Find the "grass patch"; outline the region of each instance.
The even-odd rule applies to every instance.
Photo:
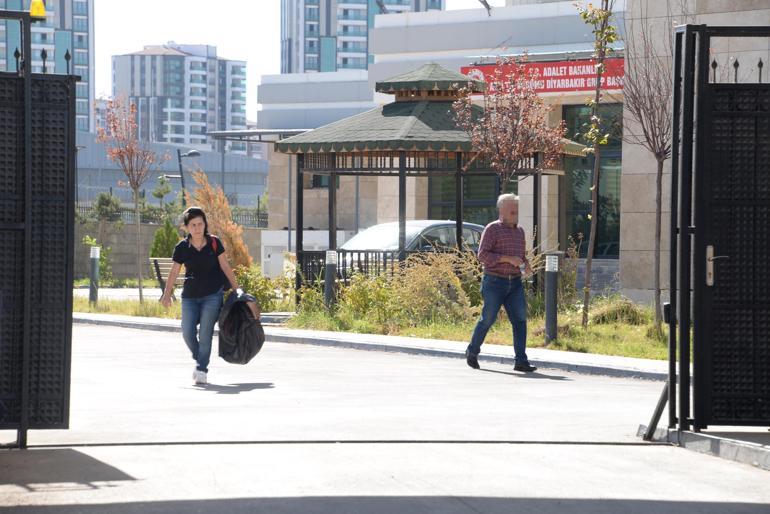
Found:
[[[95,305],[90,304],[87,298],[73,296],[73,309],[75,312],[92,313],[97,313],[145,317],[152,317],[176,319],[181,319],[181,304],[179,301],[175,302],[167,309],[162,306],[157,300],[149,299],[142,303],[136,300],[102,299]]]
[[[139,281],[135,278],[130,278],[126,279],[120,279],[100,280],[99,287],[104,288],[138,288]],[[86,288],[90,286],[90,278],[79,278],[74,280],[74,288]],[[144,288],[158,288],[159,286],[156,279],[145,278],[142,282]]]
[[[652,322],[647,320],[642,324],[614,323],[592,324],[585,332],[579,325],[579,316],[560,316],[559,324],[569,323],[569,328],[561,333],[558,340],[548,346],[549,349],[618,356],[662,360],[668,359],[666,338],[659,340],[653,337],[654,332]],[[469,342],[476,322],[466,322],[457,324],[443,323],[432,323],[414,327],[392,328],[388,334],[393,335],[464,342]],[[352,327],[325,313],[319,312],[298,314],[286,323],[290,327],[303,329],[368,333],[385,333],[382,328],[361,321],[356,327]],[[495,323],[485,339],[485,344],[512,345],[512,329],[507,320],[503,317]],[[528,321],[529,336],[528,341],[528,348],[540,348],[545,347],[543,335],[533,335],[542,331],[544,324],[543,318],[535,318]],[[667,334],[667,327],[663,326],[664,334]]]

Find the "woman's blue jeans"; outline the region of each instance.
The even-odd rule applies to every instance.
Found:
[[[197,371],[208,372],[208,366],[210,359],[214,326],[219,316],[223,301],[223,292],[221,288],[218,292],[204,297],[196,298],[182,298],[182,321],[183,337],[197,364]]]
[[[527,326],[526,321],[527,308],[524,290],[521,278],[514,278],[510,279],[484,274],[481,286],[483,305],[481,316],[474,330],[467,352],[472,355],[478,355],[482,344],[489,330],[497,318],[500,308],[503,306],[512,325],[515,360],[517,364],[528,364],[526,352]]]

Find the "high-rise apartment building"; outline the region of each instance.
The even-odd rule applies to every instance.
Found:
[[[147,46],[141,51],[129,54],[112,57],[113,75],[113,97],[127,97],[137,105],[137,121],[139,125],[139,136],[142,140],[188,145],[219,150],[213,139],[206,136],[210,131],[246,129],[246,62],[218,58],[215,46],[201,45],[182,45],[171,42],[165,45]],[[229,147],[231,151],[246,153],[245,143],[232,143]]]
[[[281,73],[331,72],[343,69],[367,69],[372,60],[368,42],[368,30],[374,26],[374,16],[379,14],[434,10],[444,10],[446,0],[281,0]]]
[[[66,53],[71,54],[70,73],[81,76],[81,80],[76,84],[76,126],[78,130],[94,131],[94,109],[93,105],[95,97],[94,72],[94,0],[46,0],[46,20],[32,24],[32,68],[34,73],[67,73]],[[21,47],[21,30],[18,22],[7,20],[0,22],[0,71],[17,71],[17,65],[15,55],[16,49]],[[31,0],[0,0],[0,9],[17,10],[29,10]],[[45,70],[42,56],[42,50],[46,51]]]

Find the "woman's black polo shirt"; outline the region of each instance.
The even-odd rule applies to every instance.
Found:
[[[188,298],[200,298],[215,293],[224,286],[227,280],[219,264],[218,258],[225,250],[221,240],[215,236],[206,236],[207,244],[199,251],[192,245],[189,236],[177,244],[174,250],[172,258],[174,262],[185,265],[185,279],[182,296]],[[212,246],[212,241],[216,241],[216,252]]]

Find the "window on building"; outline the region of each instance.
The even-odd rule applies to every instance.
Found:
[[[73,13],[76,15],[81,15],[88,16],[88,2],[75,0],[73,3]]]
[[[499,180],[497,176],[479,176],[464,178],[464,198],[463,221],[484,225],[497,218],[496,201],[500,191]],[[455,177],[429,177],[429,211],[428,215],[430,219],[455,220]],[[507,192],[515,192],[515,186],[513,191]]]
[[[594,257],[615,259],[619,257],[620,225],[620,195],[622,132],[622,104],[609,104],[601,106],[599,114],[604,123],[602,132],[611,134],[607,145],[602,147],[600,174],[597,236]],[[585,257],[590,230],[591,194],[591,187],[594,163],[593,155],[586,157],[564,157],[565,175],[565,197],[562,201],[567,235],[577,239],[578,234],[582,234],[581,257]],[[564,119],[567,125],[567,137],[581,143],[586,143],[579,134],[586,130],[586,125],[590,119],[590,106],[564,106]]]
[[[326,175],[312,175],[311,184],[311,188],[328,188],[330,181],[330,176]],[[336,188],[339,189],[340,185],[340,177],[337,177],[336,184]]]
[[[88,19],[84,17],[76,16],[73,19],[73,27],[74,31],[81,32],[88,32]]]
[[[318,56],[312,55],[306,55],[305,58],[305,69],[308,70],[318,70],[319,65],[319,61]]]
[[[90,130],[89,129],[89,121],[87,117],[77,117],[76,122],[76,126],[77,130],[86,131]]]
[[[76,50],[74,56],[74,61],[76,65],[88,65],[88,55],[87,51]],[[144,68],[142,68],[142,76],[144,73]]]

